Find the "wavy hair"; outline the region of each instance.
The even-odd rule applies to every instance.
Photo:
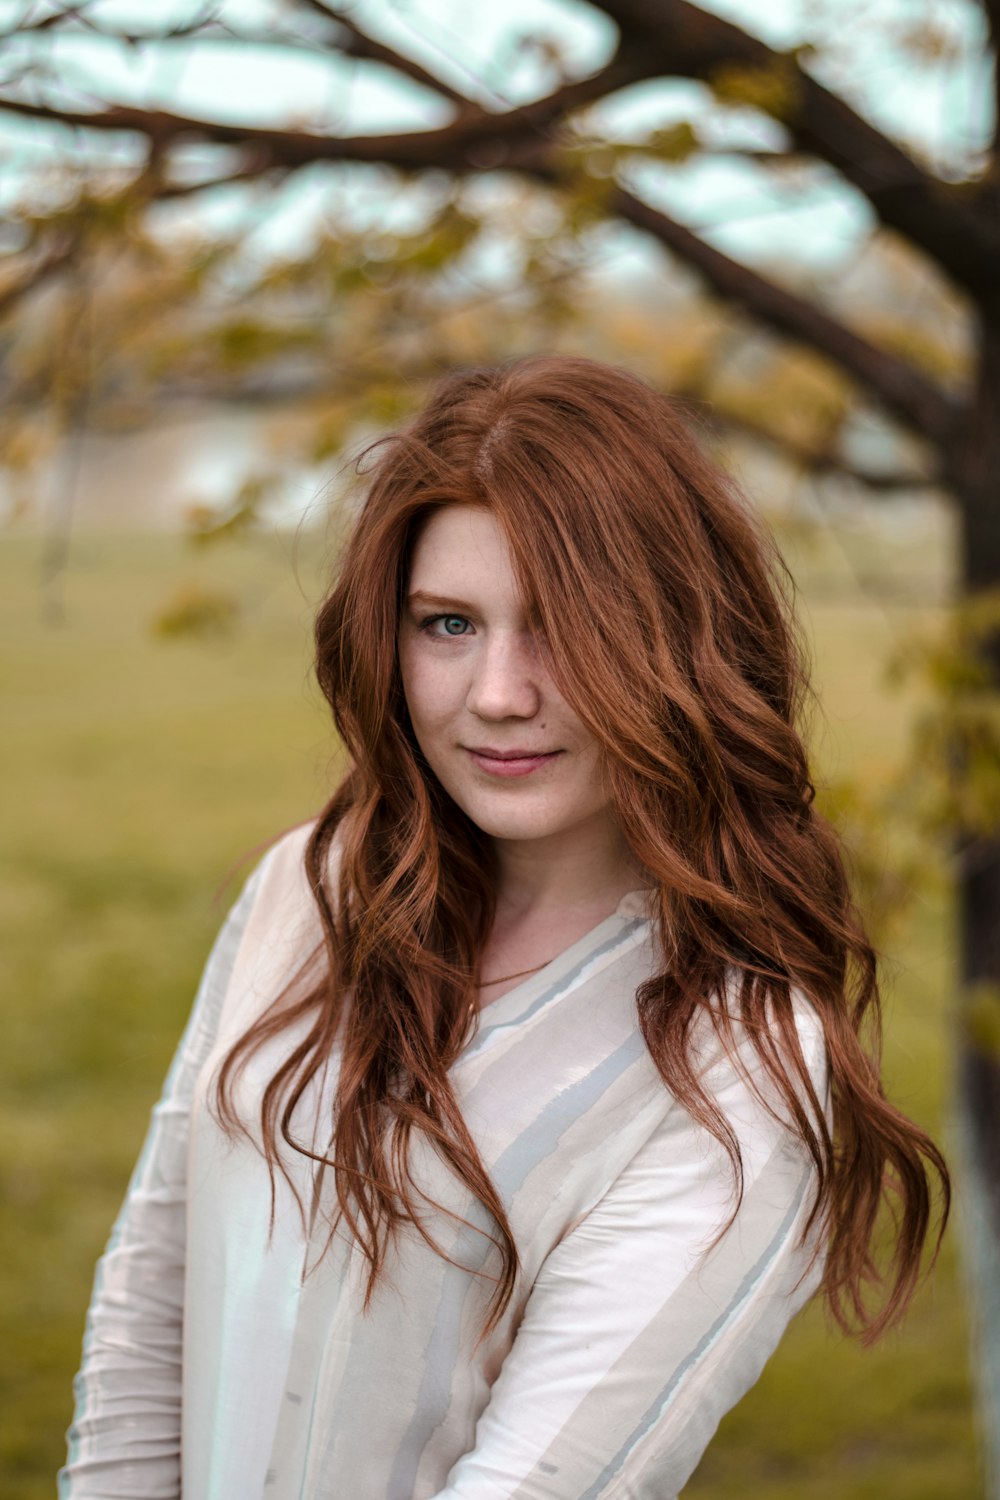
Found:
[[[312,830],[304,860],[324,933],[322,973],[271,1007],[230,1050],[218,1075],[217,1110],[227,1130],[241,1130],[232,1084],[249,1055],[295,1022],[308,1021],[307,1034],[276,1070],[263,1094],[260,1125],[273,1191],[283,1143],[332,1171],[337,1209],[367,1259],[369,1300],[399,1227],[410,1223],[443,1254],[425,1226],[407,1155],[413,1132],[421,1132],[491,1216],[499,1264],[486,1327],[494,1326],[514,1291],[519,1262],[507,1216],[455,1099],[448,1073],[471,1033],[479,960],[495,911],[490,841],[448,797],[424,763],[407,716],[396,651],[410,556],[422,522],[441,505],[485,506],[502,528],[561,692],[605,752],[614,805],[629,847],[656,889],[663,966],[636,994],[642,1034],[667,1089],[729,1152],[737,1205],[742,1182],[738,1141],[699,1077],[694,1025],[706,1015],[734,1059],[737,1026],[815,1164],[817,1192],[808,1230],[821,1231],[826,1301],[839,1325],[870,1340],[901,1315],[913,1291],[932,1218],[935,1176],[948,1212],[948,1172],[937,1146],[887,1100],[880,1083],[880,1019],[876,956],[853,905],[837,835],[817,810],[799,723],[809,684],[793,621],[791,583],[773,543],[729,479],[697,445],[675,404],[626,372],[584,359],[551,356],[449,376],[407,429],[375,445],[366,494],[315,627],[317,675],[349,758],[349,769]],[[295,1107],[338,1039],[342,1051],[330,1155],[309,1152],[290,1129]],[[806,995],[823,1027],[832,1090],[832,1127],[804,1066],[793,1013],[793,991]],[[882,1204],[893,1209],[895,1234],[880,1274],[872,1251]]]

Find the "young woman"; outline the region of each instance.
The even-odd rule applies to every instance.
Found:
[[[318,673],[351,767],[317,821],[282,838],[263,859],[223,927],[96,1281],[61,1492],[65,1500],[333,1500],[667,1500],[684,1486],[721,1417],[756,1378],[793,1314],[820,1286],[837,1320],[874,1336],[901,1314],[914,1286],[931,1212],[930,1178],[948,1179],[938,1149],[885,1099],[878,1078],[876,959],[852,907],[835,835],[817,812],[797,719],[805,684],[773,547],[724,475],[699,452],[670,402],[624,372],[574,358],[541,358],[446,379],[410,428],[379,445],[366,496],[316,628]],[[871,1303],[873,1227],[886,1197],[896,1211],[878,1302]]]

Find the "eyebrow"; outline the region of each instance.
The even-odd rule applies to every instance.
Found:
[[[467,601],[448,596],[441,596],[420,590],[408,594],[407,601],[408,605],[423,604],[448,609],[453,609],[457,612],[470,613],[474,611],[474,606]]]

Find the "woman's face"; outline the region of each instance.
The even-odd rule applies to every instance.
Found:
[[[469,506],[447,506],[435,512],[424,526],[415,545],[401,623],[399,647],[403,687],[415,736],[429,765],[449,795],[484,833],[501,840],[532,840],[568,834],[613,817],[597,744],[559,692],[532,637],[504,535],[488,510]]]

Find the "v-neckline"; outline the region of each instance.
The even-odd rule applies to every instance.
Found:
[[[527,976],[495,999],[480,1005],[477,1035],[503,1018],[497,1012],[510,1000],[523,1001],[526,992],[536,990],[542,991],[555,980],[562,978],[576,963],[588,956],[593,949],[599,948],[606,928],[609,937],[615,926],[638,918],[650,920],[652,916],[650,898],[654,893],[649,888],[638,888],[626,893],[620,900],[613,911],[533,973]]]

